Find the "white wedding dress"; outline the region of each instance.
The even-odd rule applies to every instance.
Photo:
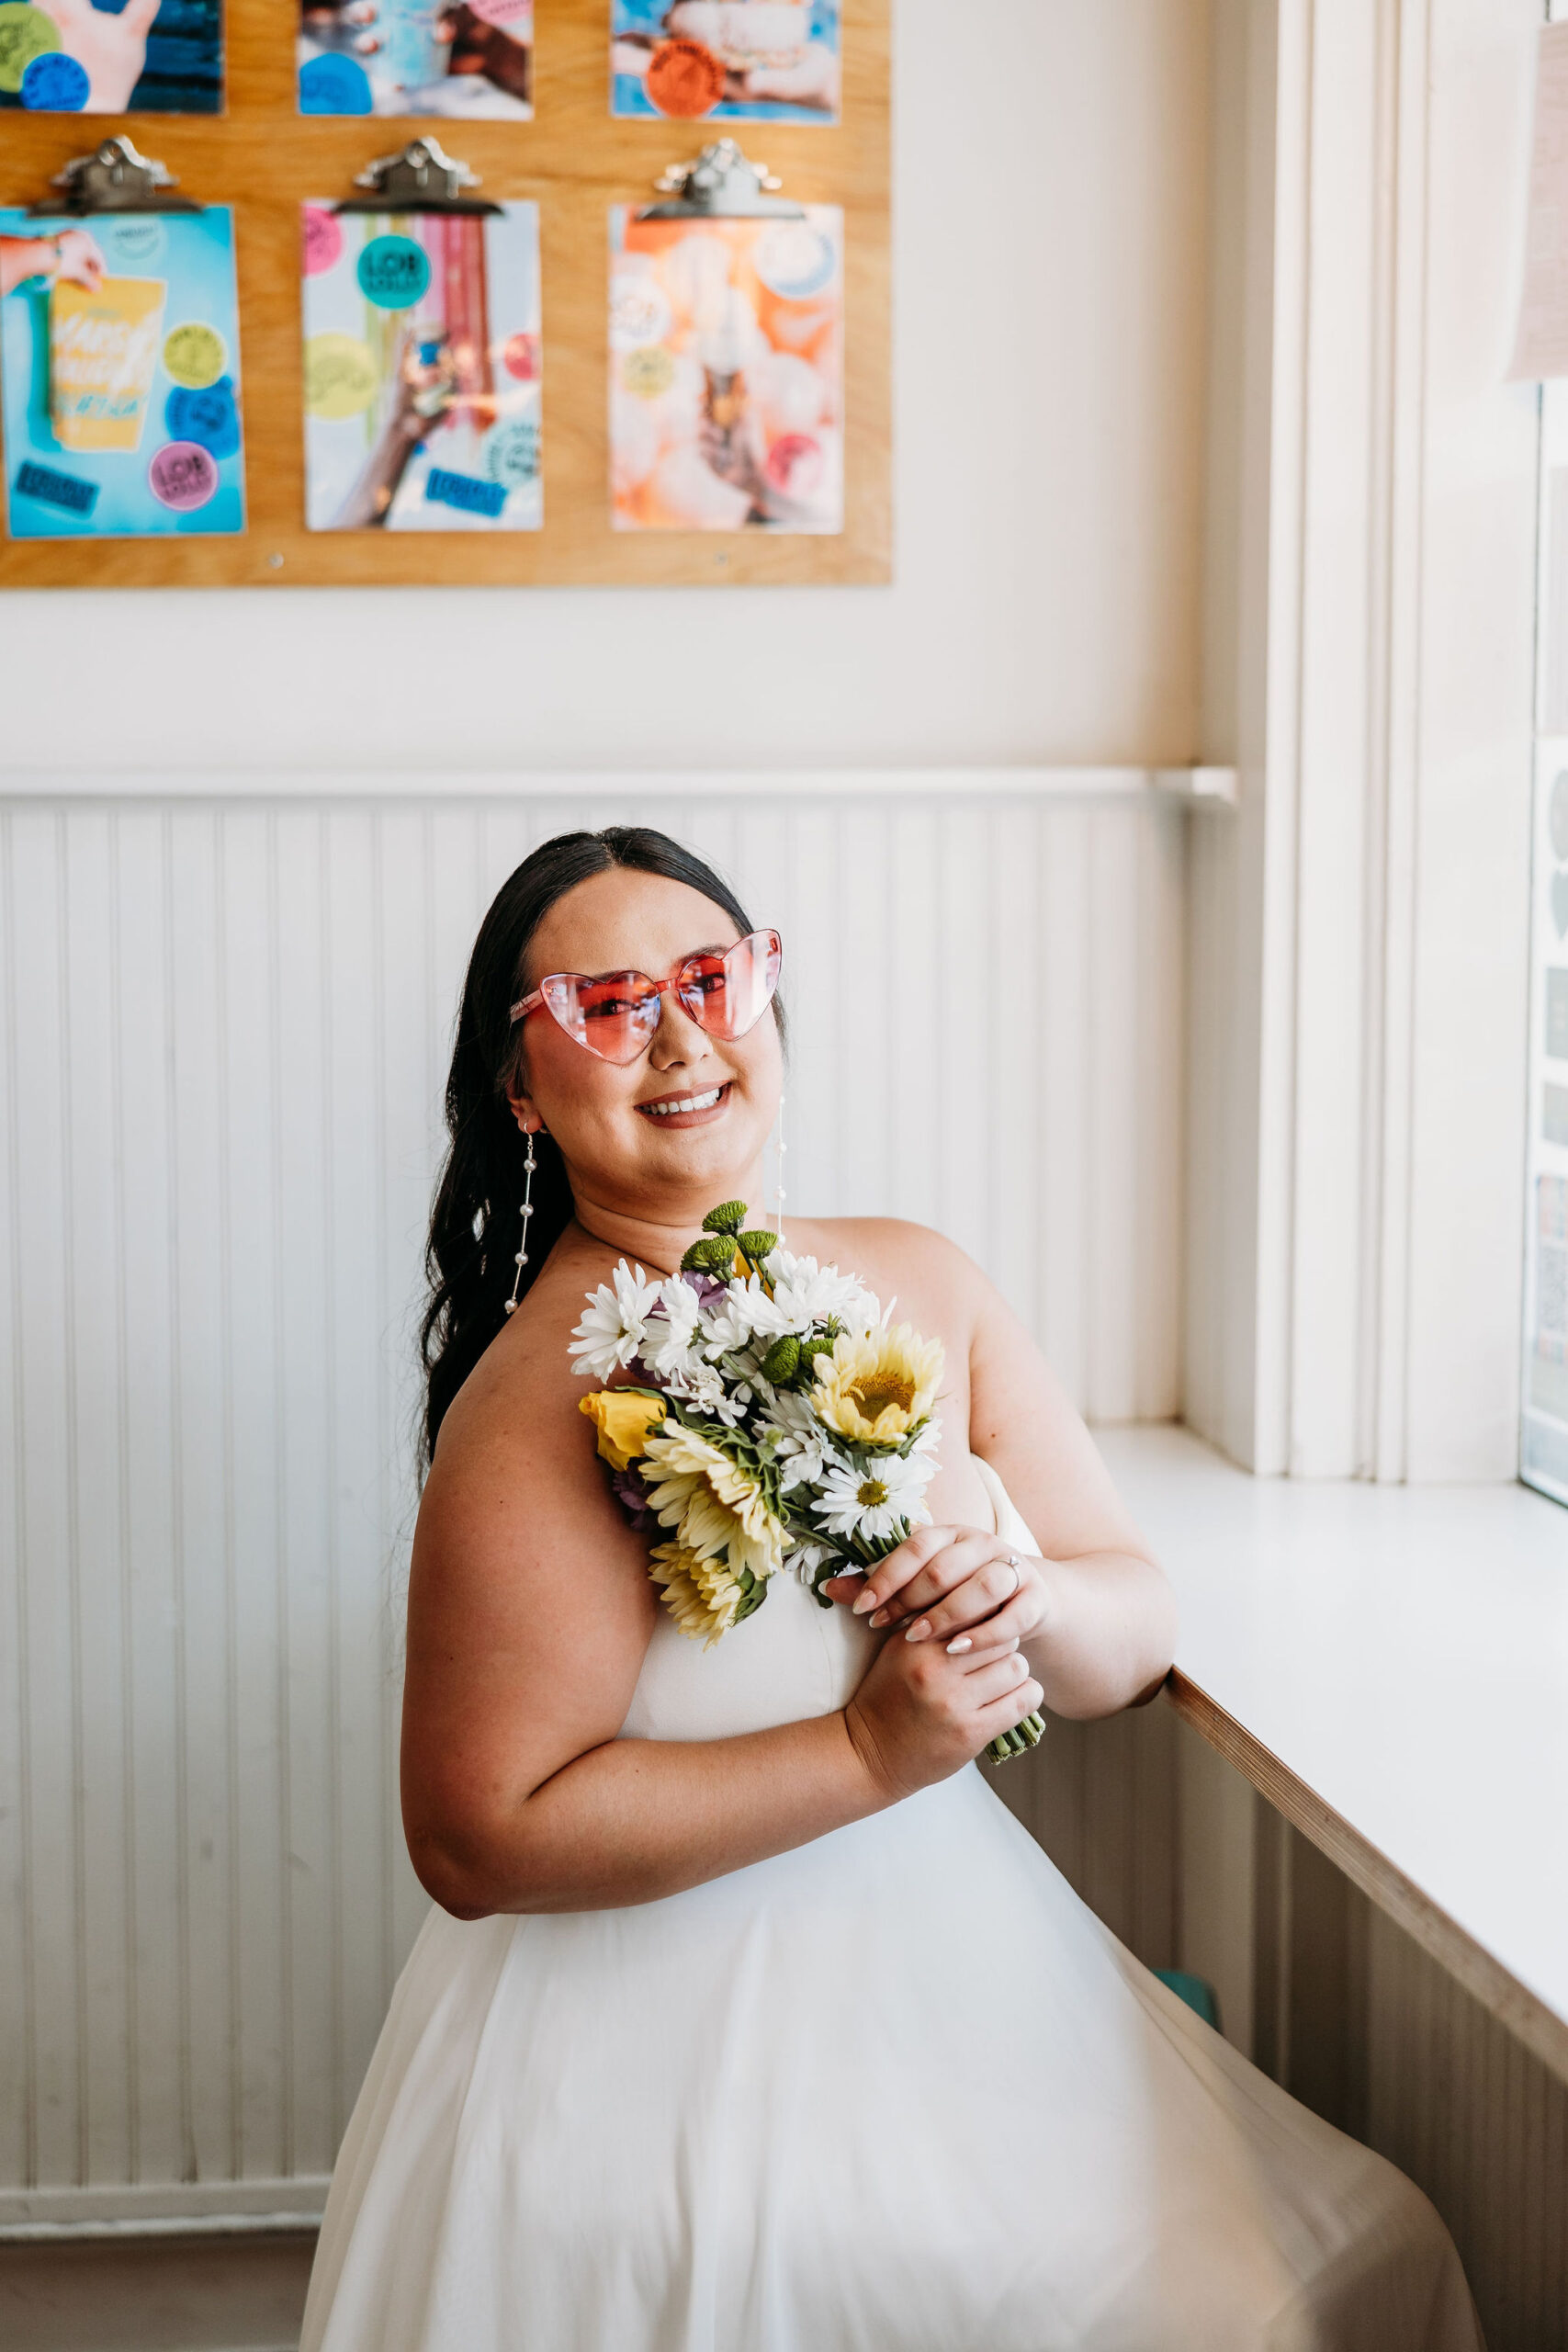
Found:
[[[972,1767],[888,1811],[689,1892],[631,1908],[458,1922],[433,1909],[409,1959],[341,2151],[310,2286],[301,2352],[1479,2352],[1481,2338],[1458,2257],[1434,2211],[1391,2165],[1313,2116],[1247,2063],[1116,1943]],[[716,1739],[837,1709],[856,1688],[874,1637],[841,1607],[825,1612],[792,1577],[779,1577],[760,1613],[705,1654],[660,1616],[622,1736]],[[1009,1542],[1035,1549],[993,1473],[981,1466]]]

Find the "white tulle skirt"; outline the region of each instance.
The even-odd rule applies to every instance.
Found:
[[[972,1769],[892,1811],[692,1892],[632,1909],[461,1924],[433,1912],[411,1956],[341,2155],[310,2292],[304,2352],[1472,2352],[1481,2342],[1458,2259],[1430,2205],[1390,2165],[1303,2109],[1231,2050],[1116,1943]]]
[[[973,1767],[885,1813],[692,1891],[635,1908],[460,1923],[433,1911],[408,1962],[339,2157],[310,2289],[301,2352],[1477,2352],[1482,2341],[1457,2254],[1430,2204],[1392,2166],[1303,2109],[1235,2052],[1116,1943]],[[707,1654],[660,1621],[622,1736],[710,1739],[829,1711],[853,1692],[875,1643],[863,1623],[776,1577],[764,1608]],[[1021,1549],[1035,1547],[995,1472],[976,1461],[1000,1530]]]

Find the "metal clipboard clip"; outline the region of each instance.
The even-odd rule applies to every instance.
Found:
[[[128,137],[118,135],[104,140],[93,154],[73,158],[51,182],[51,187],[63,192],[59,198],[39,200],[28,207],[29,216],[87,216],[109,213],[196,213],[204,209],[194,200],[173,193],[178,183],[162,162],[141,156]]]
[[[355,175],[355,186],[367,191],[363,197],[346,198],[333,209],[340,215],[419,212],[473,217],[500,214],[501,205],[462,193],[479,185],[479,175],[461,161],[447,156],[435,139],[427,136],[412,141],[401,152],[375,160]]]
[[[655,186],[667,200],[639,209],[635,217],[641,221],[701,218],[764,218],[805,220],[805,207],[763,192],[778,189],[783,183],[762,164],[750,163],[734,140],[726,138],[705,148],[695,161],[668,167]]]

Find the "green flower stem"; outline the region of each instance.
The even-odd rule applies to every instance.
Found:
[[[1038,1745],[1044,1736],[1046,1726],[1041,1713],[1032,1713],[1013,1729],[989,1743],[984,1752],[987,1760],[995,1765],[999,1765]]]

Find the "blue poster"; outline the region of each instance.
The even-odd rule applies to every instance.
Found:
[[[20,210],[0,210],[0,389],[7,525],[13,539],[224,535],[244,529],[239,346],[231,212],[213,206],[196,212],[34,218]]]
[[[835,124],[840,111],[840,0],[612,0],[611,114],[617,119]]]

